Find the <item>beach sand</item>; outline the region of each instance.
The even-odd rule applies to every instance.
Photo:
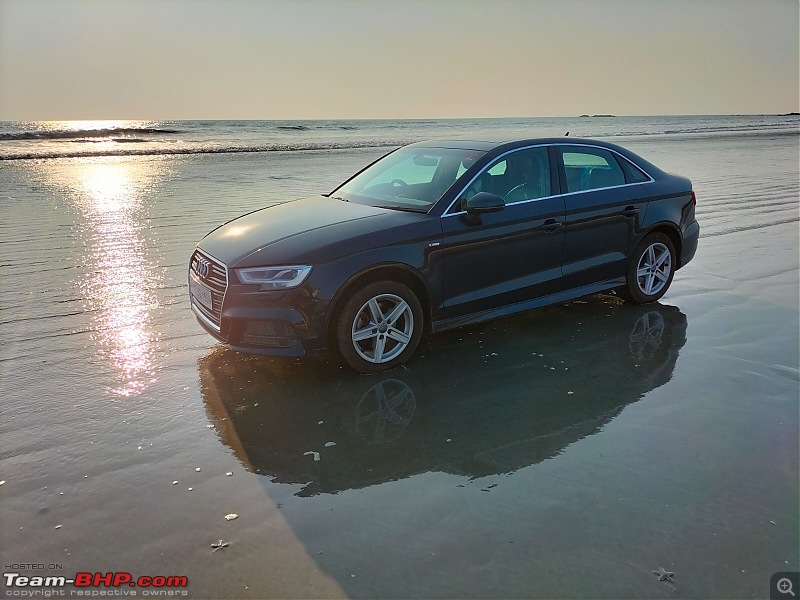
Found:
[[[20,574],[72,576],[77,571],[188,576],[190,598],[347,597],[581,598],[766,597],[773,572],[799,570],[798,489],[798,136],[719,136],[700,139],[632,138],[622,143],[662,167],[693,178],[702,233],[696,259],[678,273],[660,304],[642,308],[624,306],[614,296],[598,296],[432,337],[406,367],[377,377],[356,376],[325,360],[297,362],[238,355],[221,348],[195,323],[187,302],[186,267],[195,242],[211,228],[259,206],[324,190],[383,152],[375,148],[297,153],[85,158],[4,162],[0,168],[1,232],[0,462],[0,557],[5,565],[43,563],[53,567]],[[674,573],[674,582],[658,580],[659,567]]]

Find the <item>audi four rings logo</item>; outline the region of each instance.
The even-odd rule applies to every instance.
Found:
[[[201,278],[205,278],[208,276],[210,269],[210,264],[206,259],[198,258],[195,265],[195,271],[197,275]]]

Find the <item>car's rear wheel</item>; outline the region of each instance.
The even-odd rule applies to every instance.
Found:
[[[627,300],[640,304],[644,304],[656,301],[664,295],[672,282],[676,266],[676,256],[674,246],[670,238],[664,233],[655,233],[646,237],[636,248],[629,264],[626,279],[626,285],[619,290],[620,295]]]
[[[350,367],[362,373],[376,373],[393,368],[407,361],[418,346],[423,330],[423,312],[419,300],[412,290],[403,284],[393,281],[378,281],[369,284],[353,293],[346,301],[336,321],[336,342],[341,356]]]

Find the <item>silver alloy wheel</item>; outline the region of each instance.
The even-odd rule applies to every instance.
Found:
[[[651,296],[660,292],[669,281],[672,268],[672,260],[670,251],[665,244],[658,242],[652,244],[642,253],[637,266],[637,284],[640,291],[647,296]]]
[[[382,294],[369,299],[357,312],[352,325],[351,336],[354,348],[360,357],[369,362],[379,364],[390,362],[402,353],[411,341],[414,328],[414,319],[412,309],[406,301],[394,294]]]

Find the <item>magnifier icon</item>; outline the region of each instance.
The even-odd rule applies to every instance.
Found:
[[[777,590],[782,594],[788,594],[795,598],[796,596],[792,589],[792,581],[787,578],[782,578],[777,581],[776,586]]]

